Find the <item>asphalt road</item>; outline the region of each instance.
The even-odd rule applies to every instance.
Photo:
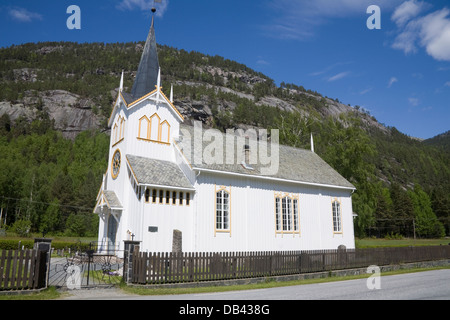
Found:
[[[374,279],[363,279],[296,286],[254,290],[216,293],[182,295],[160,296],[141,296],[129,295],[119,292],[115,294],[109,293],[104,295],[99,292],[91,291],[90,295],[86,296],[81,292],[76,293],[68,299],[97,300],[161,300],[184,301],[206,301],[211,300],[220,301],[270,301],[283,300],[287,301],[300,300],[450,300],[450,269],[432,271],[380,277],[378,282],[374,282]],[[379,289],[370,290],[367,285],[369,280],[371,284],[379,284]]]

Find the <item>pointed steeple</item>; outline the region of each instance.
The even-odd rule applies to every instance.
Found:
[[[151,27],[148,35],[139,66],[131,93],[132,97],[136,100],[142,97],[155,90],[157,85],[159,70],[159,62],[158,58],[155,32],[154,25],[154,17],[152,17]]]

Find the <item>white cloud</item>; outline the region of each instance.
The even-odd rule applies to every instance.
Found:
[[[388,84],[388,88],[390,88],[394,83],[398,82],[398,79],[395,77],[391,77]]]
[[[367,8],[371,5],[376,4],[386,11],[394,9],[396,5],[400,4],[402,0],[326,0],[267,0],[266,5],[271,12],[272,20],[262,27],[265,31],[267,35],[283,39],[303,40],[314,36],[318,27],[327,23],[334,18],[360,17],[366,15]]]
[[[34,20],[42,20],[42,15],[37,13],[31,12],[24,8],[20,8],[16,7],[16,8],[9,9],[9,15],[15,20],[21,22],[30,22]]]
[[[403,50],[406,54],[415,53],[418,51],[418,47],[423,47],[430,56],[439,61],[450,61],[450,9],[444,8],[431,13],[430,13],[425,16],[412,19],[403,27],[399,29],[400,31],[392,45],[393,49]]]
[[[450,10],[446,8],[441,10],[428,15],[429,16],[424,17],[420,36],[421,38],[421,45],[425,47],[428,54],[437,60],[441,60],[450,61]]]
[[[411,0],[403,3],[398,7],[396,9],[393,14],[391,19],[399,26],[404,26],[407,22],[413,18],[417,17],[423,10],[429,7],[429,3],[421,2],[415,0]]]
[[[447,81],[444,85],[444,86],[449,87],[450,87],[450,81]]]
[[[318,76],[327,74],[331,73],[332,70],[342,66],[349,65],[355,63],[352,61],[341,61],[328,66],[319,71],[314,72],[309,74],[311,76]]]
[[[137,9],[142,11],[146,11],[150,13],[151,8],[152,9],[154,2],[153,0],[122,0],[117,6],[118,9],[123,10],[133,10]],[[155,3],[155,6],[157,10],[156,12],[156,16],[161,17],[163,16],[167,9],[169,2],[169,0],[162,0],[161,3]]]
[[[374,89],[372,88],[368,88],[364,90],[363,90],[360,92],[359,93],[360,95],[364,95],[372,91]]]
[[[335,75],[329,78],[328,77],[328,82],[331,82],[336,81],[342,79],[346,77],[351,73],[349,72],[342,72],[340,73]]]

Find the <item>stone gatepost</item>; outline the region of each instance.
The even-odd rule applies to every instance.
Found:
[[[123,278],[126,283],[131,283],[133,271],[133,254],[139,252],[140,246],[141,241],[131,241],[125,240],[124,243],[124,259],[123,274]]]
[[[47,287],[49,278],[49,274],[51,257],[51,245],[52,239],[42,238],[35,238],[34,241],[34,249],[41,253],[45,252],[45,256],[46,258],[44,262],[40,261],[40,266],[39,271],[40,275],[38,280],[39,284],[38,286],[41,288]]]

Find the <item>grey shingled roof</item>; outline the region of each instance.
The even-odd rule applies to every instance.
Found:
[[[128,162],[139,184],[144,185],[161,186],[165,186],[177,188],[190,189],[194,188],[176,163],[166,161],[158,160],[130,155],[126,155]]]
[[[146,42],[141,58],[140,62],[134,83],[132,88],[131,95],[133,101],[137,100],[142,97],[155,90],[157,83],[158,74],[159,70],[159,63],[157,51],[156,36],[155,37],[154,23],[153,16],[151,26]]]
[[[312,184],[328,185],[353,189],[356,188],[315,153],[309,150],[300,149],[282,145],[279,145],[279,169],[274,175],[262,175],[261,169],[268,166],[260,163],[250,165],[253,170],[247,168],[237,159],[238,155],[243,159],[244,150],[235,150],[235,159],[234,164],[226,164],[226,152],[224,151],[222,164],[207,164],[203,159],[203,163],[195,163],[194,150],[195,145],[194,140],[194,127],[186,125],[181,125],[180,129],[181,135],[178,145],[194,168],[212,170],[226,172],[281,179]],[[186,139],[183,136],[183,130],[190,135],[191,139]],[[223,137],[224,145],[224,150],[227,150],[225,134],[221,133]],[[203,151],[211,142],[203,141]],[[267,147],[270,155],[270,143]],[[190,148],[191,154],[186,154]],[[260,143],[258,142],[258,151]]]
[[[103,193],[105,197],[109,207],[112,208],[119,209],[123,208],[117,196],[114,191],[103,191]]]

